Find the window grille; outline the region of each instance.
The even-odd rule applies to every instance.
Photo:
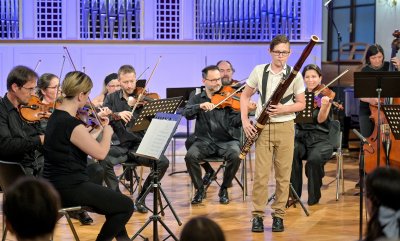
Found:
[[[62,38],[62,0],[36,0],[36,37],[39,39],[58,39]]]
[[[180,0],[157,0],[156,11],[156,39],[176,40],[180,38]]]

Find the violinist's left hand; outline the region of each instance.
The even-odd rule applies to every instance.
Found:
[[[330,98],[327,96],[323,96],[321,99],[321,105],[328,105],[330,102]]]
[[[286,106],[281,104],[281,103],[276,104],[278,105],[270,105],[270,108],[268,108],[267,112],[269,115],[270,116],[274,116],[286,113],[287,112],[286,110]]]

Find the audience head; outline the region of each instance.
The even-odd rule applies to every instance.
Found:
[[[41,240],[48,240],[52,234],[59,216],[58,211],[61,205],[59,195],[50,183],[44,180],[31,177],[25,177],[20,179],[5,192],[3,204],[3,211],[5,216],[7,228],[16,235],[18,241],[30,239]]]
[[[232,65],[229,61],[225,60],[221,60],[217,62],[217,65],[220,71],[221,75],[222,86],[223,85],[230,85],[232,82],[233,78],[233,74],[235,71]]]
[[[375,44],[368,47],[367,52],[365,57],[365,61],[367,65],[374,69],[379,69],[384,63],[384,51],[382,47],[378,44]]]
[[[180,241],[205,241],[203,240],[210,241],[225,241],[225,237],[223,232],[219,225],[215,222],[208,218],[203,216],[199,216],[191,219],[188,223],[186,223],[181,232]]]
[[[202,70],[202,76],[203,80],[202,80],[205,87],[205,89],[211,93],[214,93],[221,89],[222,84],[221,81],[221,74],[217,65],[211,65],[206,67]]]
[[[366,184],[366,196],[367,198],[366,203],[367,209],[370,215],[370,219],[368,223],[367,236],[367,241],[376,239],[380,237],[395,238],[399,238],[400,236],[399,232],[400,214],[400,172],[398,169],[381,167],[374,170],[374,171],[367,175]]]
[[[15,101],[17,105],[22,104],[27,104],[35,90],[38,77],[37,73],[31,69],[25,66],[15,66],[8,75],[7,80],[7,89],[10,97]]]
[[[128,96],[132,94],[134,91],[136,87],[136,72],[132,65],[124,65],[120,67],[118,71],[118,78],[122,91],[123,89],[124,94]]]
[[[42,75],[38,78],[37,84],[37,88],[36,92],[40,100],[44,100],[45,99],[49,102],[53,102],[57,95],[57,91],[59,83],[59,78],[55,75],[51,73],[46,73]]]

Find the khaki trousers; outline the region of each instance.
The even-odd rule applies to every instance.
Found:
[[[272,216],[275,217],[283,218],[285,214],[286,203],[289,195],[289,187],[292,165],[294,149],[294,121],[287,121],[287,122],[267,124],[259,136],[256,142],[256,148],[255,152],[256,156],[255,165],[255,174],[252,195],[253,207],[252,216],[264,216],[264,213],[268,198],[268,183],[271,171],[271,165],[274,164],[275,176],[276,181],[275,200],[271,207],[273,209]]]

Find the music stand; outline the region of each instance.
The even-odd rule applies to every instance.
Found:
[[[400,97],[400,90],[397,86],[400,78],[400,72],[354,72],[354,93],[356,98],[378,98],[379,101],[381,97]],[[363,199],[363,189],[361,186],[365,184],[361,182],[364,180],[364,176],[365,164],[363,158],[360,158],[360,199],[360,218],[359,230],[360,240],[362,237],[362,221],[363,205],[362,207]],[[378,100],[378,104],[377,143],[377,168],[380,164],[381,132],[381,119],[380,114],[381,104]],[[362,142],[363,146],[366,143]]]
[[[182,97],[174,97],[176,98],[162,99],[152,101],[146,104],[135,121],[134,125],[131,127],[131,131],[135,132],[143,130],[146,130],[150,124],[151,120],[155,117],[156,113],[160,112],[167,113],[175,113],[175,112],[182,101]]]
[[[313,118],[312,114],[314,109],[314,93],[312,92],[306,92],[305,94],[306,104],[306,108],[302,111],[297,113],[296,117],[294,121],[296,123],[313,123]]]
[[[158,177],[158,171],[157,162],[164,153],[181,119],[181,115],[164,113],[157,113],[150,125],[145,135],[136,152],[132,154],[154,160],[153,163],[153,180],[142,197],[137,202],[143,202],[148,193],[153,189],[153,211],[146,206],[152,213],[152,214],[147,221],[130,240],[133,240],[153,221],[153,240],[158,241],[158,229],[157,222],[160,222],[169,235],[165,240],[171,237],[177,241],[177,238],[163,221],[160,216],[159,213],[168,207],[170,208],[180,227],[182,224],[161,186]],[[159,193],[161,193],[167,203],[160,212],[158,210],[158,204],[157,202]]]
[[[382,109],[383,109],[385,115],[390,127],[391,131],[397,141],[398,140],[400,139],[400,105],[382,105]]]

